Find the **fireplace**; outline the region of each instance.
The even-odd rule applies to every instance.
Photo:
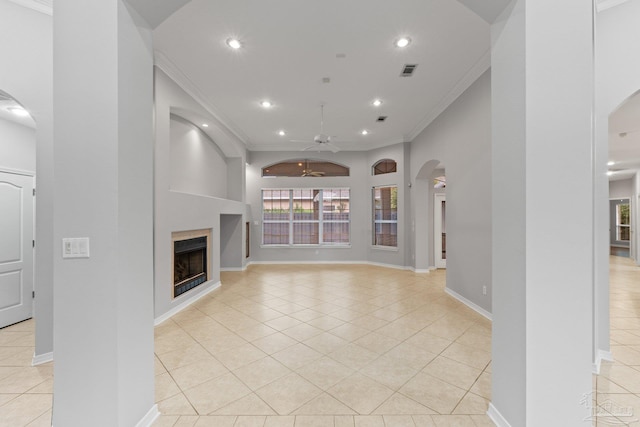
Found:
[[[209,262],[210,252],[209,252],[211,236],[210,230],[198,230],[193,231],[173,233],[173,298],[177,297],[194,288],[202,284],[208,280]]]

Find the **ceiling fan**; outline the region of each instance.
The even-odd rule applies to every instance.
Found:
[[[339,151],[338,147],[331,143],[331,136],[326,135],[323,128],[324,122],[324,104],[321,104],[321,126],[320,133],[313,138],[313,144],[303,149],[302,151],[307,151],[317,149],[319,152],[322,148],[326,148],[335,153]],[[312,142],[307,140],[291,140],[291,142],[303,142],[307,143]]]
[[[304,177],[321,177],[325,175],[325,172],[317,171],[313,171],[309,166],[309,161],[305,159],[305,168],[301,176]]]

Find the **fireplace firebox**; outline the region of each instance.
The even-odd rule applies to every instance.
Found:
[[[190,290],[207,281],[207,250],[208,236],[202,236],[188,239],[174,241],[174,298]]]

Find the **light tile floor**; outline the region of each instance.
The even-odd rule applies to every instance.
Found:
[[[595,417],[599,426],[617,425],[639,427],[640,423],[640,268],[628,258],[616,256],[610,256],[610,297],[611,349],[615,362],[602,362],[600,375],[595,377],[596,402],[599,408],[599,416]],[[621,416],[616,417],[611,414],[617,414]]]
[[[491,325],[489,321],[444,293],[445,270],[422,274],[386,268],[357,265],[271,265],[250,267],[246,272],[222,273],[222,287],[156,328],[156,399],[163,414],[156,426],[363,427],[493,426],[485,414],[490,397]]]
[[[253,266],[245,273],[223,273],[223,287],[156,328],[156,399],[163,414],[154,426],[305,427],[492,426],[485,413],[490,396],[490,323],[444,293],[445,271],[421,274],[368,266]],[[605,407],[608,401],[635,412],[636,418],[617,418],[627,425],[640,426],[630,421],[640,417],[640,269],[624,258],[611,257],[611,340],[615,363],[604,362],[601,375],[594,379],[597,403]],[[33,320],[0,330],[0,427],[50,426],[53,376],[52,364],[30,367],[33,351]],[[595,417],[598,425],[610,425],[613,417]]]

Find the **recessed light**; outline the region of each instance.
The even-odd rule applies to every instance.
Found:
[[[242,44],[238,39],[234,38],[230,38],[226,40],[226,44],[233,49],[240,49],[242,46]]]
[[[361,134],[364,135],[368,135],[369,132],[365,129],[361,131]]]
[[[608,171],[607,174],[607,176],[609,176],[613,175],[614,172],[612,171]]]
[[[381,105],[382,103],[383,102],[379,99],[375,99],[372,103],[373,106],[377,107]]]
[[[286,134],[284,130],[281,130],[277,133],[281,136],[285,136]]]
[[[202,127],[206,128],[210,126],[209,125],[205,123],[201,125],[203,126]]]
[[[29,115],[28,111],[21,107],[11,107],[7,109],[9,111],[16,115],[20,117],[25,117],[29,116]]]
[[[401,48],[407,47],[411,42],[411,39],[408,37],[401,37],[395,41],[395,46]]]
[[[298,166],[302,166],[304,165],[300,162],[299,161]]]
[[[264,100],[260,102],[260,105],[264,108],[269,108],[273,106],[273,105],[270,101],[266,100]]]
[[[615,163],[614,161],[610,161],[606,164],[609,166],[611,166],[615,164]]]

